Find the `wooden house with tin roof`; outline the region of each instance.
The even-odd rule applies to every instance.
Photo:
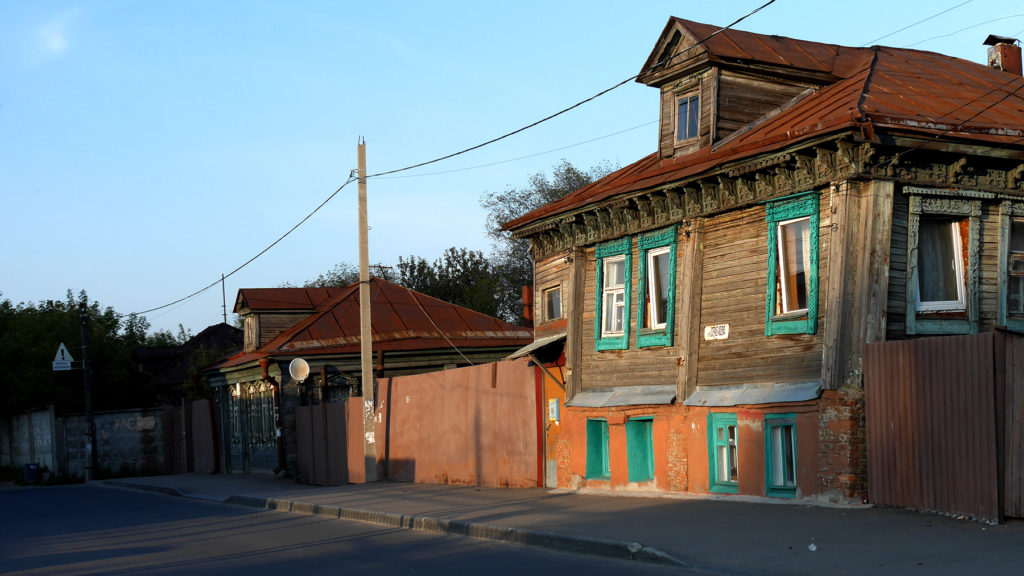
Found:
[[[535,263],[536,338],[563,344],[564,395],[558,386],[546,387],[552,417],[546,445],[547,485],[741,494],[772,497],[859,501],[865,489],[862,363],[865,343],[943,334],[966,334],[1024,326],[1024,90],[1019,47],[1012,38],[991,40],[990,66],[925,51],[878,46],[854,48],[741,31],[671,17],[636,80],[660,91],[660,121],[655,153],[503,226],[515,236],[530,239]]]
[[[223,432],[225,470],[294,469],[297,456],[294,408],[304,403],[336,402],[361,394],[359,283],[337,288],[286,288],[240,289],[233,311],[242,316],[244,327],[244,349],[207,369],[208,381],[218,392]],[[436,371],[500,360],[533,340],[531,329],[511,325],[507,322],[440,300],[378,278],[370,278],[371,310],[375,374],[377,378]],[[301,384],[290,378],[288,364],[299,357],[309,364],[310,376]]]

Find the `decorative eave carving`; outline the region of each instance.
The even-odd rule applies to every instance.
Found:
[[[738,164],[726,164],[697,177],[622,196],[549,219],[516,231],[515,237],[532,239],[534,257],[539,259],[576,246],[593,244],[731,210],[752,206],[775,198],[822,187],[841,180],[872,179],[893,181],[900,184],[938,189],[986,191],[1002,197],[1024,198],[1024,164],[1010,159],[888,146],[876,143],[853,141],[841,137]]]

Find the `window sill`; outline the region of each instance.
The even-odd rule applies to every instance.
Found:
[[[785,334],[814,334],[816,331],[815,323],[807,317],[806,310],[802,315],[796,316],[776,316],[769,319],[766,324],[766,336]]]
[[[796,488],[794,487],[789,488],[785,487],[770,487],[767,491],[767,496],[771,497],[784,498],[788,498],[790,499],[795,498],[796,492]]]
[[[713,493],[730,494],[738,494],[738,485],[715,485],[710,487],[709,492]]]
[[[637,336],[637,342],[638,348],[643,348],[661,346],[672,346],[673,342],[673,334],[666,329],[653,330],[645,329],[639,332]]]

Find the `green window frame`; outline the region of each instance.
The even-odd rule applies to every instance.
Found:
[[[710,413],[708,417],[707,434],[708,442],[709,488],[712,493],[738,493],[738,434],[737,417],[735,413]]]
[[[630,329],[631,288],[632,276],[632,237],[626,237],[599,245],[594,249],[597,260],[595,295],[596,300],[595,313],[595,350],[623,350],[628,348]],[[604,330],[605,285],[604,270],[606,260],[620,259],[624,262],[623,309],[622,331],[609,332]]]
[[[796,419],[794,414],[766,414],[764,422],[765,446],[765,469],[766,491],[769,497],[794,498],[796,494],[797,480],[797,450]]]
[[[653,443],[653,416],[631,417],[625,424],[627,447],[628,473],[628,482],[644,482],[652,480],[654,476]]]
[[[608,448],[609,443],[607,419],[588,419],[586,425],[587,443],[586,466],[586,478],[591,479],[600,479],[605,480],[610,479],[610,472]]]
[[[654,346],[669,346],[673,344],[675,312],[677,242],[677,227],[664,229],[638,236],[639,262],[639,280],[637,322],[637,344],[639,348]],[[651,266],[652,256],[665,254],[662,249],[667,249],[668,263],[667,287],[654,286],[650,277],[655,268]],[[663,318],[658,318],[656,311],[651,309],[651,300],[648,293],[651,286],[659,291],[664,290],[667,303]],[[664,320],[657,327],[647,326],[654,324],[653,320]]]
[[[788,334],[815,334],[817,329],[818,313],[819,224],[819,194],[815,190],[782,198],[768,203],[766,207],[766,218],[768,225],[768,274],[765,317],[765,335]],[[806,269],[802,271],[806,276],[806,307],[790,311],[781,311],[785,303],[780,284],[780,265],[785,268],[786,262],[780,252],[780,229],[800,224],[807,220]]]

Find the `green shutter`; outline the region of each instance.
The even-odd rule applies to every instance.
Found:
[[[630,418],[625,424],[627,444],[628,478],[629,482],[645,482],[653,479],[654,475],[653,448],[653,417]]]
[[[608,450],[608,428],[607,421],[603,419],[587,419],[587,434],[586,477],[594,479],[610,479],[610,472]]]

